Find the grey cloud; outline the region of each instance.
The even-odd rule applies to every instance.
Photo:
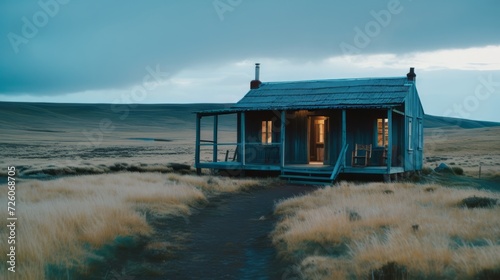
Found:
[[[300,60],[310,60],[322,57],[343,54],[339,46],[343,42],[354,45],[355,27],[365,32],[366,25],[375,20],[371,12],[386,9],[389,2],[397,0],[359,1],[243,0],[230,11],[225,12],[222,22],[213,5],[214,0],[194,1],[163,1],[159,0],[141,1],[92,1],[66,0],[68,4],[59,4],[59,10],[53,17],[49,16],[47,24],[39,29],[27,44],[20,44],[16,55],[8,36],[9,32],[22,36],[23,16],[32,21],[35,14],[43,9],[36,2],[2,1],[0,8],[0,94],[61,94],[86,90],[122,88],[141,81],[147,73],[144,67],[160,65],[163,71],[173,73],[197,65],[253,57],[269,56]],[[459,48],[500,43],[500,37],[496,36],[500,23],[496,14],[500,7],[500,2],[492,0],[478,2],[462,1],[399,0],[402,12],[392,16],[389,24],[381,29],[370,41],[369,45],[360,49],[363,53],[399,53],[447,48]],[[63,0],[40,0],[45,3]]]

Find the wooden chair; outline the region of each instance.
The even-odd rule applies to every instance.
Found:
[[[383,165],[387,165],[388,153],[388,148],[386,147],[385,146],[383,151],[382,158],[382,163]]]
[[[372,154],[372,144],[367,145],[359,144],[355,144],[355,148],[353,152],[352,153],[352,166],[367,166]]]
[[[383,165],[387,165],[388,153],[388,149],[389,148],[385,147],[382,156],[382,161]],[[398,147],[395,145],[393,145],[392,148],[392,155],[393,159],[392,165],[397,165],[398,163],[394,161],[395,156],[393,155],[396,155]]]
[[[238,146],[236,146],[233,157],[232,156],[232,161],[235,162],[237,158],[238,154]],[[228,161],[229,155],[230,150],[227,150],[226,152],[225,159],[226,163]]]

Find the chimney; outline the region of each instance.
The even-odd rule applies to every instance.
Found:
[[[250,82],[250,89],[256,89],[260,87],[261,83],[260,79],[259,81],[260,71],[260,63],[255,63],[255,79]]]
[[[416,75],[414,71],[414,67],[412,67],[411,66],[410,71],[407,75],[407,77],[408,81],[412,81],[414,82],[416,78]]]
[[[259,80],[260,70],[260,63],[255,63],[255,80],[259,81],[257,80]]]

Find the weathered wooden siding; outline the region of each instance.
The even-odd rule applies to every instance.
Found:
[[[286,152],[285,157],[285,162],[288,164],[308,164],[308,145],[307,147],[308,132],[307,128],[308,124],[308,111],[303,110],[301,111],[293,111],[287,114],[285,139],[286,143],[285,148]]]
[[[405,111],[406,115],[405,126],[405,146],[404,153],[405,171],[410,171],[421,170],[423,166],[423,121],[424,113],[415,85],[413,84],[409,91],[408,95],[405,101]],[[411,140],[409,139],[410,135],[410,128],[411,130]],[[411,128],[409,127],[411,121]]]
[[[229,109],[199,112],[197,116],[197,134],[195,160],[197,167],[200,159],[200,116],[209,117],[221,114],[237,114],[238,124],[237,139],[238,143],[246,142],[244,146],[239,145],[237,163],[244,163],[237,168],[253,168],[265,170],[283,170],[286,164],[307,164],[311,160],[322,160],[321,148],[325,151],[323,163],[331,166],[336,163],[344,143],[350,145],[346,155],[346,164],[350,167],[352,152],[356,144],[372,144],[373,148],[370,166],[385,166],[383,155],[385,147],[377,147],[377,129],[376,120],[381,117],[390,119],[390,139],[392,146],[388,152],[393,155],[389,160],[393,169],[385,168],[370,169],[389,173],[418,170],[422,169],[423,151],[423,122],[424,112],[414,82],[404,77],[398,78],[351,79],[264,83],[248,92],[243,99]],[[313,116],[327,116],[324,144],[310,133]],[[272,143],[262,143],[261,135],[262,121],[273,121]],[[217,148],[217,137],[214,137],[213,144],[215,153]],[[217,127],[215,123],[213,135],[217,136]],[[287,111],[286,117],[282,119],[283,111]],[[361,169],[351,168],[357,172]],[[309,141],[315,141],[311,146]],[[372,172],[367,168],[367,173]]]
[[[324,147],[325,151],[324,159],[323,163],[326,165],[334,164],[335,163],[340,152],[341,144],[341,110],[318,110],[316,111],[301,110],[287,113],[286,138],[286,143],[285,147],[286,151],[285,159],[287,164],[305,164],[309,163],[310,127],[311,117],[320,116],[328,117],[325,124],[325,134],[326,134]]]
[[[405,116],[395,113],[393,113],[392,136],[393,141],[392,156],[391,166],[396,167],[402,167],[404,164],[404,153],[403,155],[404,147],[404,141],[405,137],[404,134]]]
[[[292,114],[288,113],[286,129],[286,152],[285,156],[286,164],[306,164],[309,162],[308,155],[308,133],[309,117],[314,116],[326,116],[329,118],[328,125],[328,135],[325,146],[328,152],[328,156],[324,163],[332,165],[336,162],[342,147],[341,135],[342,131],[342,121],[341,110],[333,110],[329,112],[319,111],[315,112],[301,111],[297,111]],[[347,110],[346,118],[347,124],[347,142],[349,146],[346,159],[346,165],[352,165],[351,157],[355,144],[372,144],[373,147],[372,158],[369,165],[378,166],[385,165],[383,157],[384,147],[377,147],[377,133],[376,120],[379,118],[387,118],[387,110],[383,109],[375,110],[361,110]],[[402,152],[404,144],[404,117],[397,114],[394,114],[392,127],[393,139],[392,166],[402,166],[404,159]]]
[[[342,147],[342,115],[341,110],[335,110],[330,113],[329,124],[329,136],[328,134],[329,142],[328,141],[329,148],[329,159],[327,163],[334,166],[340,154]]]
[[[267,164],[276,165],[280,163],[280,151],[279,147],[280,141],[281,119],[279,111],[262,111],[260,112],[246,112],[245,123],[245,162],[249,164]],[[262,121],[269,121],[270,119],[273,123],[272,134],[272,144],[262,144],[261,134],[262,132]]]
[[[352,165],[352,153],[354,150],[356,144],[372,144],[372,156],[369,165],[381,166],[386,164],[383,157],[384,149],[386,148],[377,146],[377,126],[376,122],[378,118],[387,118],[387,109],[381,109],[371,110],[365,109],[361,109],[357,110],[348,110],[346,116],[347,120],[347,142],[349,145],[346,156],[346,163],[348,166]],[[399,159],[401,154],[400,148],[401,142],[401,125],[398,117],[393,114],[392,135],[393,142],[392,149],[392,162],[391,166],[400,166],[401,162]]]

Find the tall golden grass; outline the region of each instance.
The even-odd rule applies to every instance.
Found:
[[[7,279],[45,279],[45,271],[49,265],[71,269],[84,269],[86,260],[92,257],[92,251],[112,242],[119,236],[141,237],[151,235],[154,229],[147,222],[146,215],[186,215],[190,213],[190,206],[205,202],[207,198],[206,194],[217,192],[233,192],[260,184],[254,180],[237,180],[155,173],[120,173],[116,174],[70,177],[49,181],[28,181],[17,184],[17,197],[16,206],[18,221],[17,220],[16,253],[17,258],[16,273],[7,273],[6,254],[0,255],[0,270]],[[0,227],[0,240],[7,240],[8,234],[6,227]],[[0,205],[7,205],[6,191],[0,194]],[[5,221],[7,217],[6,211],[1,211],[1,218]]]
[[[464,170],[465,175],[476,177],[479,175],[479,167],[481,164],[481,178],[498,178],[498,170],[500,166],[500,152],[498,148],[498,144],[500,140],[500,127],[493,127],[470,129],[465,129],[449,127],[447,128],[429,128],[425,129],[424,163],[433,168],[437,166],[442,162],[446,163],[452,167],[457,166]]]
[[[500,199],[500,194],[470,189],[455,189],[432,185],[418,185],[406,183],[385,184],[381,183],[372,183],[364,185],[342,184],[318,190],[311,194],[286,200],[277,205],[275,212],[283,216],[273,233],[273,241],[282,255],[291,256],[292,260],[299,263],[300,270],[306,279],[365,279],[388,263],[394,262],[404,267],[409,279],[472,279],[480,273],[490,270],[500,272],[500,222],[498,205],[492,208],[480,209],[470,209],[459,207],[461,199],[472,196],[485,196]]]

